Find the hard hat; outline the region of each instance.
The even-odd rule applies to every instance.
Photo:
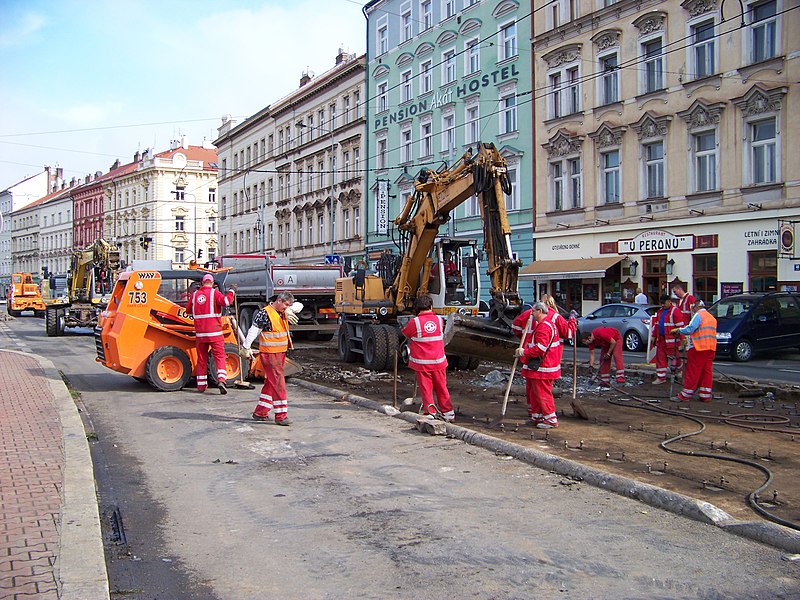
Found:
[[[210,274],[206,274],[202,277],[202,281],[203,283],[208,282],[213,282],[213,276]]]

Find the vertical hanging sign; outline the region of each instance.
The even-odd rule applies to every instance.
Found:
[[[384,180],[379,180],[377,183],[376,198],[376,232],[380,235],[388,235],[388,213],[389,209],[388,204],[388,181]]]

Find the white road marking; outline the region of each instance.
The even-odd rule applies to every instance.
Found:
[[[800,370],[790,369],[778,369],[779,371],[784,372],[796,373],[800,373]]]

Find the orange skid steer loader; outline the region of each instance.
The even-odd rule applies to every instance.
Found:
[[[186,312],[185,306],[193,291],[201,285],[202,276],[211,272],[219,289],[223,289],[227,270],[190,269],[188,270],[137,270],[121,273],[115,285],[110,302],[99,318],[95,334],[97,361],[111,369],[149,383],[155,389],[161,391],[175,391],[184,388],[196,373],[197,357],[193,317]],[[222,316],[225,343],[225,357],[228,385],[240,381],[242,377],[238,343],[231,317]],[[209,385],[216,385],[216,368],[213,357],[209,354]]]

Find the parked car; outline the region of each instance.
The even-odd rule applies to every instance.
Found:
[[[800,347],[800,295],[791,293],[777,292],[775,293],[754,293],[734,295],[722,299],[713,304],[708,310],[717,320],[717,355],[728,355],[734,360],[744,362],[750,360],[755,352],[794,347]]]
[[[623,339],[623,350],[645,352],[652,319],[660,307],[656,305],[639,305],[623,303],[614,303],[605,305],[578,319],[578,332],[577,339],[580,340],[599,327],[612,327],[619,331]]]

